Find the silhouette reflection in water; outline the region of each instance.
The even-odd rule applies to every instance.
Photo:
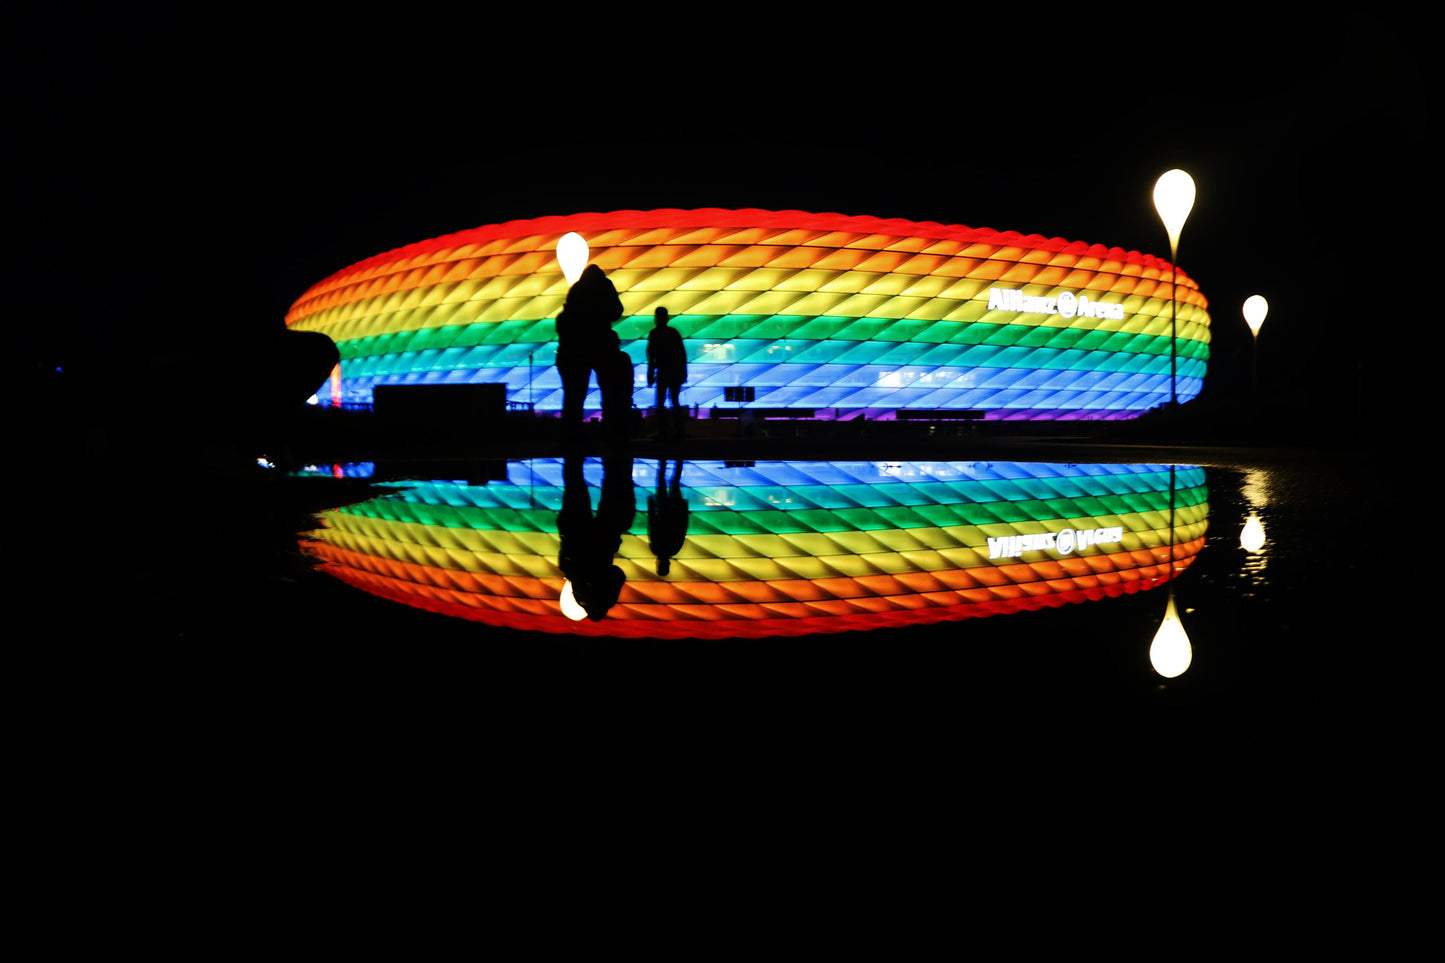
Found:
[[[668,459],[659,459],[655,494],[648,496],[648,528],[649,544],[657,561],[656,573],[665,578],[670,572],[671,562],[685,542],[688,524],[688,507],[686,499],[681,492],[680,485],[683,463],[680,459],[675,460],[670,480],[666,476]]]
[[[583,617],[599,622],[618,601],[625,579],[625,573],[613,560],[625,534],[629,533],[636,511],[635,489],[632,480],[632,458],[625,455],[607,456],[603,461],[603,481],[597,512],[593,514],[590,492],[583,473],[584,457],[574,455],[567,458],[564,465],[564,490],[562,507],[557,517],[560,546],[558,566],[566,580],[563,597],[564,609],[572,619]],[[581,611],[566,604],[568,592]]]

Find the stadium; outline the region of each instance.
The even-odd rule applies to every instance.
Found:
[[[644,388],[643,351],[655,308],[665,307],[685,340],[689,369],[682,402],[698,413],[738,407],[811,410],[820,418],[890,418],[914,412],[974,411],[987,420],[1128,419],[1172,400],[1187,402],[1200,393],[1209,356],[1208,304],[1195,281],[1160,257],[1095,243],[938,223],[798,211],[670,209],[552,216],[477,227],[374,255],[313,285],[297,299],[285,318],[289,328],[326,333],[338,346],[341,361],[317,401],[338,406],[371,405],[377,386],[502,384],[508,406],[547,413],[562,409],[555,322],[569,288],[556,252],[561,238],[576,233],[616,288],[625,310],[614,329],[637,367],[635,389]],[[634,405],[650,407],[650,392],[637,391]],[[585,408],[601,408],[595,383]]]

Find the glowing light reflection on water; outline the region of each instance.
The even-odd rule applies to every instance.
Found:
[[[486,481],[420,479],[392,482],[378,498],[326,512],[302,545],[328,573],[364,591],[424,610],[498,626],[559,634],[667,638],[730,638],[823,633],[927,624],[1035,610],[1123,595],[1154,587],[1186,569],[1203,546],[1209,511],[1205,471],[1194,466],[998,462],[774,461],[656,461],[621,457],[512,461]]]

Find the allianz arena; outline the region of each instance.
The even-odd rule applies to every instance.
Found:
[[[625,315],[614,327],[635,364],[636,405],[647,408],[644,349],[655,308],[665,307],[684,338],[690,364],[682,402],[695,409],[730,406],[813,408],[823,417],[887,417],[900,410],[982,409],[990,420],[1128,419],[1172,399],[1171,381],[1181,403],[1199,395],[1209,355],[1210,325],[1206,300],[1193,280],[1160,257],[1103,245],[931,222],[787,211],[698,209],[583,213],[488,225],[411,244],[361,261],[313,285],[289,309],[287,326],[326,333],[338,346],[341,364],[319,397],[332,404],[368,404],[377,385],[503,383],[509,403],[545,411],[562,409],[554,322],[569,289],[556,255],[560,238],[577,232],[621,296]],[[601,408],[594,383],[586,408]]]

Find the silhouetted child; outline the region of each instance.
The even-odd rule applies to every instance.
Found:
[[[630,432],[634,383],[634,364],[630,356],[621,348],[620,339],[615,331],[609,331],[610,339],[603,356],[597,362],[603,405],[603,421],[609,435],[618,438],[626,438]]]

